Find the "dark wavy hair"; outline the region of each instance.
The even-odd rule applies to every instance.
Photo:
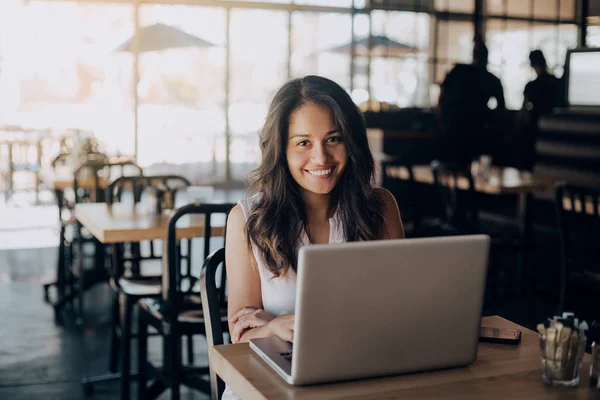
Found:
[[[259,134],[262,157],[260,165],[250,176],[249,196],[258,195],[246,224],[248,245],[254,244],[263,255],[269,270],[276,276],[284,275],[290,266],[296,272],[298,252],[302,230],[308,231],[307,217],[299,186],[290,173],[286,157],[289,124],[292,113],[304,104],[311,103],[328,108],[336,125],[340,128],[348,156],[348,161],[338,183],[332,193],[332,208],[337,210],[346,241],[361,241],[379,239],[384,229],[383,202],[373,190],[374,174],[374,162],[368,143],[364,118],[346,91],[333,81],[319,76],[307,76],[287,82],[276,94],[270,105],[266,120]]]

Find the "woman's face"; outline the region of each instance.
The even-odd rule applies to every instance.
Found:
[[[327,108],[311,103],[306,103],[291,114],[288,130],[288,138],[286,152],[288,167],[295,181],[307,192],[317,194],[329,194],[336,186],[342,174],[348,159],[347,152],[340,128],[336,125],[330,112]]]

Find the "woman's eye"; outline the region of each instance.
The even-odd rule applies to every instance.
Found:
[[[310,143],[306,140],[304,140],[299,142],[298,141],[297,145],[303,147],[307,146]]]
[[[333,136],[328,139],[328,141],[334,143],[341,142],[342,140],[343,139],[339,136]]]

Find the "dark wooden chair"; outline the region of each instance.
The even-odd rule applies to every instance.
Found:
[[[575,311],[580,318],[600,319],[600,300],[597,295],[600,291],[600,187],[591,187],[562,183],[556,186],[555,192],[557,216],[560,235],[561,268],[560,279],[560,295],[558,308],[559,312],[570,310]]]
[[[535,311],[535,299],[536,283],[529,264],[528,255],[533,246],[528,235],[521,231],[517,219],[512,230],[505,227],[496,228],[489,226],[483,227],[480,216],[481,211],[480,200],[480,194],[475,189],[475,181],[468,167],[435,161],[432,164],[438,207],[439,222],[435,232],[441,236],[445,235],[488,234],[491,238],[491,253],[510,253],[517,254],[520,259],[520,278],[524,294],[527,298],[530,317],[534,319]],[[490,264],[487,295],[490,302],[494,301],[497,293],[502,289],[509,292],[514,290],[515,285],[511,282],[501,284],[500,271]]]
[[[91,153],[88,160],[80,165],[74,172],[72,190],[57,192],[60,224],[59,255],[57,266],[57,280],[44,284],[44,298],[53,305],[57,322],[62,309],[77,298],[79,307],[78,316],[80,321],[83,314],[83,293],[98,282],[107,281],[104,247],[83,229],[73,216],[75,205],[80,203],[101,202],[105,201],[104,190],[104,185],[112,176],[133,175],[142,175],[143,171],[138,165],[132,162],[110,162],[105,154]],[[83,268],[83,254],[93,254],[93,268]],[[56,287],[58,296],[57,300],[52,302],[48,293],[51,287]],[[86,248],[91,246],[95,247],[93,252],[87,252]],[[82,262],[74,264],[75,256],[79,257]],[[64,155],[58,157],[64,158]]]
[[[87,377],[82,380],[84,392],[89,393],[94,383],[117,379],[121,379],[121,398],[125,399],[129,397],[131,346],[131,339],[135,337],[132,333],[132,319],[134,305],[140,298],[159,297],[161,293],[161,271],[148,271],[144,274],[143,265],[155,260],[160,260],[162,256],[154,251],[154,244],[151,240],[148,246],[150,250],[149,254],[142,254],[140,242],[136,242],[115,244],[111,246],[112,263],[109,274],[109,282],[113,291],[111,311],[111,335],[109,365],[109,374],[95,377]],[[187,188],[191,184],[185,177],[174,175],[155,175],[153,176],[121,176],[110,183],[105,192],[107,204],[111,205],[127,198],[129,203],[133,206],[141,201],[144,190],[151,188],[159,188],[173,193],[177,190]],[[188,242],[186,255],[182,255],[179,246],[179,262],[184,259],[188,268],[191,262],[191,246]],[[121,373],[117,372],[119,363]],[[121,310],[121,298],[124,302]]]
[[[204,315],[204,320],[209,358],[210,362],[210,350],[213,346],[225,344],[224,333],[228,333],[226,287],[225,248],[221,248],[209,256],[206,260],[200,278],[200,290]],[[211,399],[216,400],[221,399],[225,386],[224,382],[216,375],[215,371],[211,368],[210,373]],[[219,266],[223,266],[220,271]]]
[[[194,335],[206,335],[204,312],[198,295],[186,288],[181,277],[181,266],[177,259],[178,243],[176,235],[176,224],[182,217],[192,214],[203,214],[205,219],[204,238],[204,256],[208,259],[211,238],[212,218],[216,213],[226,217],[235,204],[191,204],[180,208],[171,217],[168,224],[166,252],[163,257],[163,267],[167,268],[163,275],[162,297],[158,299],[143,299],[139,301],[138,330],[138,395],[139,399],[154,398],[167,388],[171,388],[171,399],[179,399],[181,384],[209,393],[211,392],[210,382],[202,377],[209,374],[208,366],[199,367],[182,364],[182,337]],[[150,325],[163,337],[163,368],[158,368],[147,361],[147,338]],[[155,377],[153,384],[147,388],[149,374]],[[226,320],[226,309],[222,315]]]
[[[419,186],[414,178],[413,165],[403,162],[401,158],[392,156],[386,156],[381,163],[382,175],[382,186],[390,191],[395,198],[401,213],[402,220],[407,237],[416,237],[421,235],[421,225],[423,214],[423,210],[421,204]],[[400,179],[394,176],[394,174],[406,173],[409,179]]]

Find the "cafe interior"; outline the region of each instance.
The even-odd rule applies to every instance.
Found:
[[[575,389],[548,385],[540,342],[550,319],[567,311],[589,324],[600,319],[600,0],[12,0],[0,2],[0,341],[0,399],[220,398],[226,384],[241,398],[596,398],[592,365],[600,366],[600,345],[588,336]],[[262,160],[258,136],[274,94],[287,80],[317,74],[339,83],[362,112],[375,165],[375,184],[389,190],[398,204],[407,240],[486,233],[491,238],[481,317],[490,327],[519,329],[522,333],[519,345],[480,343],[476,363],[459,369],[302,387],[287,384],[244,344],[232,344],[227,329],[227,287],[223,251],[227,212],[246,195],[251,174]],[[482,83],[459,67],[473,66],[484,48],[488,78],[502,86],[498,95],[486,97],[482,107],[471,94]]]

